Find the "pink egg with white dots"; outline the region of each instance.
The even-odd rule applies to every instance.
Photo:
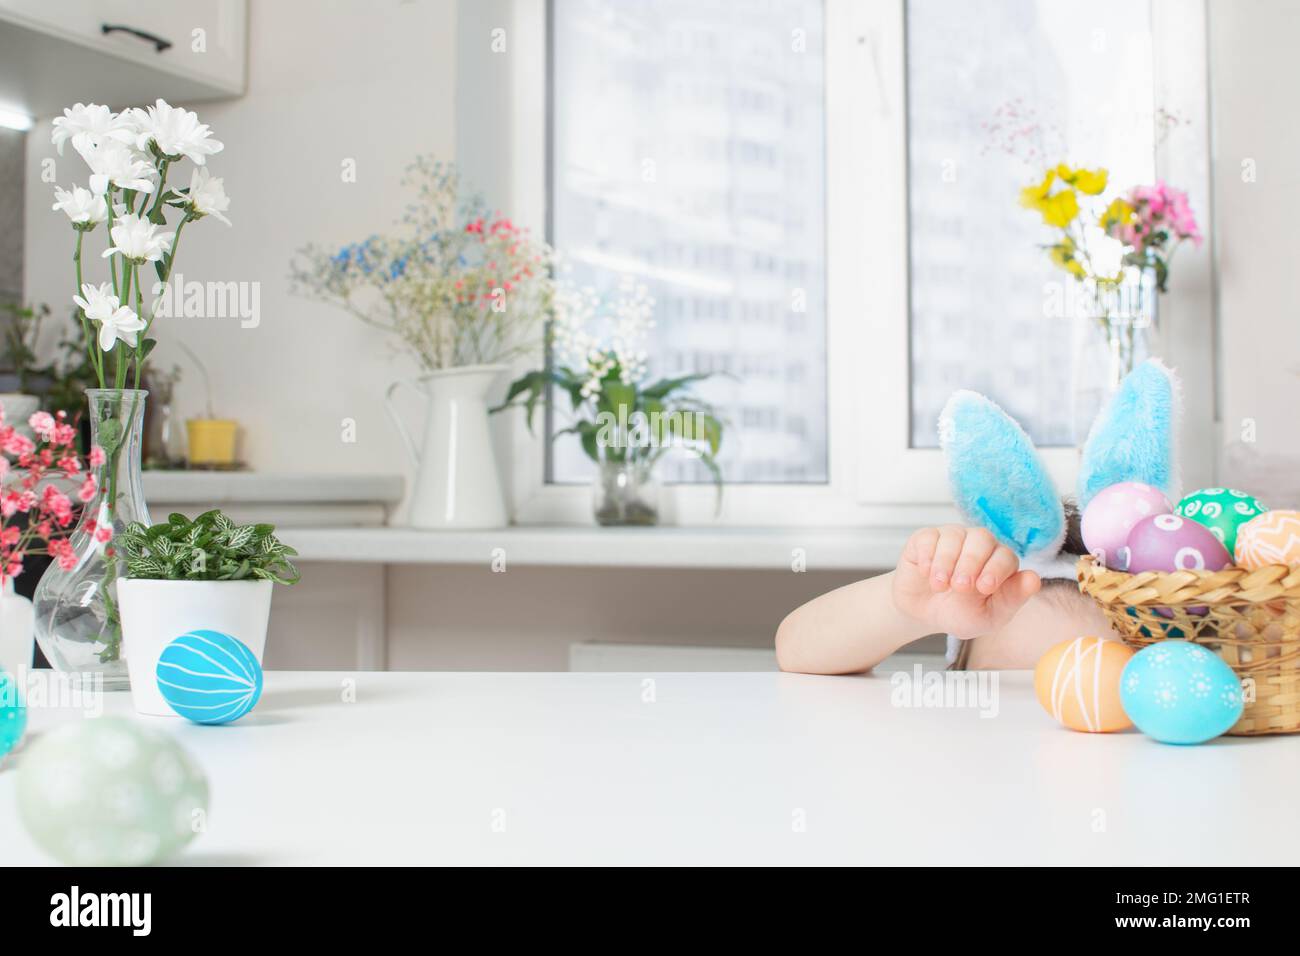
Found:
[[[1152,516],[1170,513],[1174,507],[1159,489],[1141,482],[1123,482],[1106,487],[1095,495],[1082,514],[1081,531],[1084,543],[1090,553],[1096,556],[1107,567],[1118,570],[1127,570],[1125,549],[1131,531],[1142,520]]]
[[[1167,572],[1186,570],[1218,571],[1230,564],[1232,560],[1225,547],[1209,529],[1191,520],[1172,514],[1161,514],[1142,519],[1132,528],[1127,543],[1129,573],[1137,574],[1148,571]]]

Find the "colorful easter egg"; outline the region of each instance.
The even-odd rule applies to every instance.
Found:
[[[0,670],[0,766],[4,763],[5,757],[16,747],[23,737],[26,726],[27,718],[25,705],[20,698],[18,685],[9,674]]]
[[[1238,565],[1249,570],[1254,570],[1271,565],[1300,566],[1300,511],[1278,510],[1262,514],[1252,519],[1239,529],[1236,543],[1235,558]]]
[[[1108,486],[1098,493],[1088,505],[1081,518],[1081,531],[1084,543],[1090,553],[1096,556],[1105,566],[1118,570],[1126,570],[1121,549],[1125,547],[1130,531],[1139,521],[1150,516],[1172,512],[1172,506],[1164,494],[1154,487],[1140,482],[1124,482]]]
[[[164,860],[203,831],[210,796],[205,775],[176,741],[162,730],[119,718],[104,717],[77,721],[38,737],[23,755],[15,786],[20,817],[34,841],[61,863],[82,866],[141,866]]]
[[[1242,525],[1268,510],[1262,503],[1247,493],[1233,489],[1221,488],[1206,488],[1192,493],[1181,499],[1175,509],[1177,515],[1191,519],[1211,531],[1225,547],[1229,554],[1234,553],[1238,530]]]
[[[237,720],[255,708],[263,689],[263,673],[260,664],[247,646],[232,636],[214,630],[195,630],[175,639],[162,650],[156,669],[159,691],[170,707],[179,715],[197,723],[220,724]]]
[[[1127,542],[1128,571],[1135,574],[1148,571],[1167,572],[1183,570],[1220,570],[1231,563],[1232,558],[1214,534],[1197,522],[1172,514],[1162,514],[1146,518],[1134,525]]]
[[[1244,705],[1240,679],[1219,656],[1199,645],[1181,640],[1164,640],[1146,647],[1133,656],[1124,669],[1121,680],[1121,697],[1124,710],[1132,721],[1142,732],[1159,741],[1172,744],[1197,744],[1226,733],[1240,718]]]
[[[1046,652],[1034,668],[1034,684],[1038,700],[1047,712],[1069,729],[1086,732],[1110,732],[1124,729],[1131,725],[1120,701],[1120,675],[1134,652],[1127,646],[1116,641],[1087,636],[1060,642]]]

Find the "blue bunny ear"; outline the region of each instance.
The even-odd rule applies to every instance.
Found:
[[[990,530],[997,539],[1022,557],[1039,554],[1056,555],[1067,532],[1063,504],[1042,460],[1025,431],[992,401],[972,391],[958,391],[947,401],[939,420],[939,441],[946,454],[954,499],[965,518]]]
[[[1176,374],[1157,359],[1148,359],[1128,374],[1093,424],[1082,454],[1078,482],[1078,502],[1081,510],[1104,488],[1119,482],[1142,482],[1160,489],[1172,502],[1178,499],[1178,476],[1176,438],[1181,402],[1181,387]]]

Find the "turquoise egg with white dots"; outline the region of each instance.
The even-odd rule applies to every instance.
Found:
[[[263,690],[263,672],[260,664],[245,644],[230,635],[212,630],[195,630],[177,638],[166,646],[159,657],[156,673],[160,693],[169,706],[180,716],[200,724],[223,724],[239,719],[255,707]]]
[[[27,721],[26,709],[20,698],[18,684],[8,673],[0,670],[0,766],[4,763],[6,756],[22,741]]]
[[[1218,655],[1197,644],[1182,640],[1163,640],[1146,647],[1133,656],[1121,673],[1121,704],[1126,714],[1143,733],[1161,742],[1172,744],[1199,744],[1225,733],[1240,719],[1245,704],[1240,679]]]
[[[34,841],[55,859],[70,866],[140,866],[164,861],[206,829],[210,792],[205,775],[186,751],[165,731],[120,718],[87,718],[42,734],[23,752],[15,783],[20,818]]]

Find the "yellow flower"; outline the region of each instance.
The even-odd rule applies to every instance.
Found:
[[[1074,240],[1067,236],[1061,242],[1049,247],[1049,255],[1055,264],[1077,278],[1083,279],[1087,274],[1082,264],[1075,256],[1076,246]]]
[[[1056,175],[1055,170],[1048,170],[1041,184],[1035,186],[1031,185],[1022,189],[1020,195],[1021,205],[1027,208],[1040,209],[1043,201],[1047,198]]]
[[[1062,169],[1068,170],[1068,167],[1061,166],[1054,170],[1048,170],[1041,183],[1023,188],[1020,194],[1021,205],[1038,211],[1046,224],[1062,228],[1072,221],[1078,213],[1077,196],[1072,188],[1067,188],[1053,195],[1051,189]]]
[[[1079,211],[1077,197],[1073,189],[1066,189],[1040,201],[1036,206],[1041,213],[1044,221],[1048,225],[1063,228],[1075,219]]]
[[[1095,170],[1077,169],[1072,184],[1080,191],[1089,195],[1098,195],[1107,187],[1108,171],[1104,168],[1099,168]]]
[[[1131,222],[1134,216],[1134,208],[1123,199],[1116,197],[1109,205],[1099,218],[1098,223],[1103,229],[1108,231],[1115,225],[1125,225]]]

